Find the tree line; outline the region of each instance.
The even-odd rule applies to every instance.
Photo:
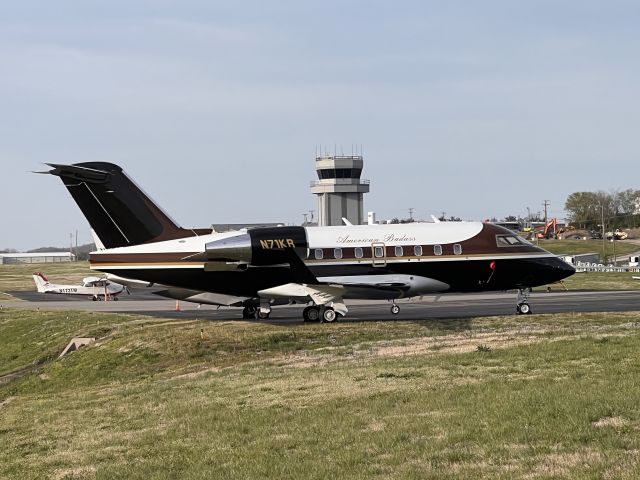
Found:
[[[602,191],[590,192],[575,192],[569,195],[565,203],[565,208],[571,225],[577,228],[594,229],[602,225],[604,216],[604,224],[608,229],[621,228],[634,228],[640,225],[640,190],[628,189],[621,191],[606,192]]]

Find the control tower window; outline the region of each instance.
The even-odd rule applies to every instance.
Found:
[[[361,169],[341,168],[336,169],[324,169],[318,170],[318,175],[320,179],[356,179],[360,178],[361,173]]]

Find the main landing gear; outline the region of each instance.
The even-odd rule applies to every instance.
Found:
[[[395,315],[399,314],[400,310],[400,307],[395,303],[393,303],[390,310],[393,315]]]
[[[270,311],[265,311],[259,307],[253,306],[246,306],[243,308],[242,315],[243,319],[254,319],[263,320],[268,319],[270,315]]]
[[[303,311],[303,322],[313,322],[317,321],[330,323],[336,321],[339,315],[332,307],[307,306]]]
[[[530,291],[529,289],[519,289],[517,298],[516,313],[519,314],[531,314],[531,308],[528,302],[528,299]]]

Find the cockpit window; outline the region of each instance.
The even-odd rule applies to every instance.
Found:
[[[531,245],[521,237],[517,235],[496,235],[497,247],[519,247]]]

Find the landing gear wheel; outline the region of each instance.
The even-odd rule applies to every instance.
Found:
[[[97,296],[93,296],[92,299],[93,302],[98,301],[98,297]]]
[[[118,297],[113,297],[113,301],[118,301],[119,300]]]
[[[336,311],[332,308],[325,308],[324,313],[323,311],[322,317],[324,321],[330,323],[336,320],[337,316]]]
[[[262,312],[259,308],[256,313],[256,318],[262,320],[268,319],[270,315],[270,312]]]
[[[527,303],[522,303],[518,305],[517,306],[517,313],[520,314],[531,314],[531,309],[529,304]]]
[[[397,304],[393,304],[391,307],[391,312],[394,316],[395,315],[399,314],[400,310],[400,308]]]
[[[303,311],[302,316],[303,314],[303,321],[306,322],[314,322],[319,320],[319,311],[317,307],[313,306],[307,306]]]

